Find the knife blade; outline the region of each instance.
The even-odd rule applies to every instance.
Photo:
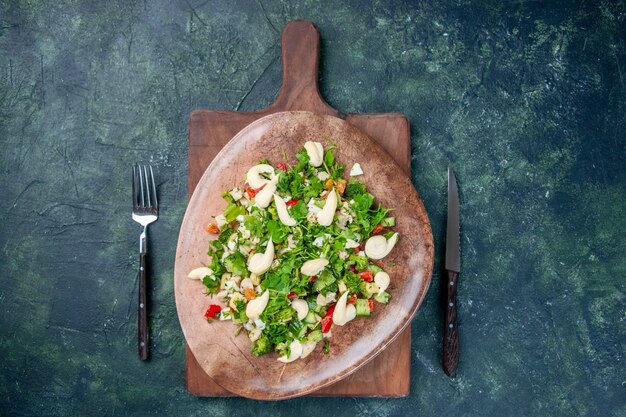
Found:
[[[446,285],[447,292],[445,310],[442,363],[444,371],[448,376],[453,376],[456,372],[459,360],[459,338],[456,295],[460,270],[460,208],[457,184],[455,174],[451,167],[448,167],[448,197],[446,243],[445,267],[447,280]]]

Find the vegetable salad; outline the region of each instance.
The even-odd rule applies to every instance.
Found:
[[[369,317],[378,303],[387,304],[391,297],[387,290],[391,279],[379,261],[392,250],[399,236],[392,231],[396,218],[389,216],[389,209],[374,204],[374,197],[357,178],[363,172],[358,162],[352,166],[349,182],[343,178],[345,166],[335,160],[332,144],[325,149],[320,142],[307,142],[297,154],[293,166],[281,161],[274,166],[266,159],[247,170],[245,186],[231,189],[222,195],[229,205],[205,230],[218,237],[209,244],[210,265],[192,270],[188,277],[202,280],[208,295],[216,295],[223,305],[211,304],[204,315],[209,320],[231,320],[238,325],[237,332],[245,331],[252,343],[251,350],[258,357],[274,350],[281,362],[290,362],[307,356],[319,345],[325,353],[329,351],[329,339],[335,326],[343,326],[357,317]]]

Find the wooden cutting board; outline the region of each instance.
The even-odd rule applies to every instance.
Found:
[[[320,50],[319,32],[311,21],[297,20],[289,23],[282,32],[283,83],[278,98],[268,108],[255,112],[245,112],[202,110],[193,111],[190,116],[188,146],[188,194],[190,198],[202,175],[213,159],[225,144],[247,125],[266,115],[283,111],[303,110],[340,117],[358,127],[381,145],[396,161],[406,174],[410,176],[410,126],[406,116],[398,113],[370,114],[342,114],[331,107],[322,99],[318,86],[318,73]],[[400,397],[409,395],[411,357],[411,331],[409,326],[391,345],[371,361],[351,375],[310,395],[319,396],[353,396]],[[234,396],[205,373],[187,345],[186,352],[186,382],[188,391],[195,396]]]

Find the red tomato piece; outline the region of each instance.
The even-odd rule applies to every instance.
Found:
[[[351,298],[347,300],[347,304],[355,304],[356,302],[357,297],[356,294],[353,294]]]
[[[282,170],[286,172],[288,170],[286,164],[283,162],[279,162],[276,166],[276,168]]]
[[[376,234],[380,233],[383,229],[383,228],[382,224],[379,224],[373,229],[372,234]]]
[[[250,186],[246,186],[246,191],[251,199],[252,199],[264,188],[266,184],[265,184],[259,188],[255,189],[252,189]]]
[[[315,281],[316,277],[314,274],[309,280],[310,283]]]
[[[293,292],[291,292],[286,296],[291,299],[292,298],[296,297],[296,293],[292,291]]]
[[[370,298],[371,299],[368,299],[369,308],[370,312],[373,312],[374,310],[374,300]]]
[[[371,272],[369,271],[364,271],[359,274],[360,278],[364,281],[368,282],[372,282],[373,280],[373,276]]]
[[[286,201],[286,205],[291,207],[295,206],[298,202],[300,200],[292,199],[287,202]]]

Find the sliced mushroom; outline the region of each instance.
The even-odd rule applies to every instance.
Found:
[[[269,299],[269,290],[266,290],[261,296],[256,298],[249,301],[246,307],[246,314],[249,319],[254,321],[254,320],[258,319],[266,307],[268,303]]]
[[[303,320],[307,315],[309,310],[308,303],[304,300],[300,299],[296,299],[291,302],[291,305],[297,313],[298,320]]]
[[[264,253],[256,253],[248,258],[248,270],[256,275],[260,275],[266,272],[270,267],[272,263],[274,256],[274,247],[271,237]]]
[[[326,259],[320,258],[315,259],[304,262],[300,270],[303,275],[310,276],[317,275],[324,267],[328,265],[329,261]]]
[[[356,309],[354,305],[352,304],[350,304],[346,306],[346,323],[352,320],[356,317]]]
[[[285,363],[289,363],[294,361],[299,358],[300,358],[303,351],[303,347],[302,345],[299,341],[295,340],[290,344],[290,352],[288,356],[282,356],[278,358],[278,361]]]
[[[256,205],[261,208],[266,208],[270,203],[274,193],[276,190],[276,185],[280,176],[274,176],[272,180],[268,182],[262,190],[257,193],[254,199]]]
[[[324,152],[322,144],[318,142],[307,141],[304,145],[304,147],[309,157],[309,164],[315,167],[319,167],[323,162]]]
[[[259,164],[254,166],[249,169],[246,175],[246,181],[252,189],[257,189],[261,187],[270,181],[259,174],[263,173],[267,173],[273,176],[274,172],[274,168],[270,165],[266,164]]]
[[[202,280],[205,276],[209,276],[213,274],[213,270],[207,267],[200,267],[193,270],[188,274],[188,278]]]
[[[306,358],[309,354],[313,352],[317,344],[316,342],[305,342],[302,346],[302,352],[300,358],[302,359]]]
[[[317,215],[317,219],[319,224],[323,226],[331,226],[337,206],[337,195],[333,187],[329,193],[323,208]]]
[[[380,235],[374,236],[367,240],[365,247],[365,254],[371,259],[378,260],[383,258],[388,255],[395,245],[397,241],[398,234],[394,233],[388,241],[384,236]]]
[[[273,195],[278,215],[281,222],[282,223],[287,226],[292,226],[296,225],[296,221],[289,215],[286,204],[281,197],[276,194]]]
[[[350,292],[346,291],[342,295],[337,302],[333,313],[332,318],[333,323],[337,325],[342,326],[347,323],[347,313],[346,309],[347,297]]]

